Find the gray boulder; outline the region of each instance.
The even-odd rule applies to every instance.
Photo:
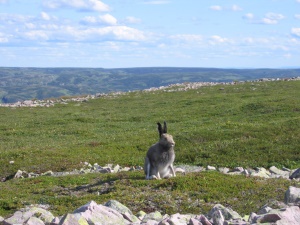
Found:
[[[289,177],[289,173],[290,172],[281,170],[274,166],[273,166],[269,168],[269,171],[273,174],[278,177],[288,178]]]
[[[236,212],[229,208],[227,208],[220,204],[216,204],[211,210],[208,214],[209,219],[210,218],[213,218],[216,211],[220,211],[225,220],[237,219],[241,219],[242,217]]]
[[[126,221],[121,214],[117,211],[111,208],[102,205],[98,205],[96,202],[92,201],[87,204],[75,210],[72,214],[75,214],[79,218],[83,217],[88,223],[88,224],[107,225],[116,225],[114,224],[122,225],[127,223]]]
[[[221,211],[220,210],[216,210],[212,215],[213,224],[216,225],[223,225],[225,221],[224,216],[223,216]]]
[[[188,224],[189,225],[202,225],[202,223],[198,220],[194,218],[191,218]]]
[[[167,224],[174,225],[172,224],[181,225],[185,225],[189,224],[191,219],[192,219],[192,215],[182,215],[178,213],[174,214],[170,216],[169,216],[158,223],[158,225],[169,225]]]
[[[255,172],[253,172],[252,171],[251,176],[255,176],[265,178],[270,178],[271,174],[269,171],[262,167],[258,167],[260,168],[256,168]]]
[[[5,225],[22,224],[29,220],[32,217],[38,218],[40,220],[44,223],[51,223],[51,222],[54,218],[53,214],[50,212],[44,209],[36,207],[33,207],[29,208],[23,209],[20,211],[18,211],[13,214],[14,215],[4,220],[3,223]]]
[[[207,170],[212,171],[216,171],[216,167],[208,165],[206,168]]]
[[[142,221],[142,223],[146,223],[151,220],[153,220],[159,222],[163,219],[163,217],[160,212],[156,211],[145,215]]]
[[[61,220],[59,224],[60,225],[89,225],[89,223],[87,221],[82,215],[78,214],[66,214]]]
[[[140,220],[135,216],[134,216],[131,210],[127,207],[119,202],[115,200],[111,200],[106,203],[105,202],[105,206],[115,210],[119,212],[119,213],[123,215],[123,217],[131,222],[137,222]]]
[[[291,179],[295,179],[300,178],[300,168],[297,169],[291,172],[291,175],[288,177]]]
[[[251,224],[263,224],[282,225],[299,225],[300,223],[300,208],[297,206],[292,206],[285,209],[275,210],[271,210],[269,213],[261,215],[257,215],[251,216],[251,221],[250,219]]]
[[[212,225],[212,223],[203,215],[199,215],[195,217],[195,219],[200,221],[203,225]]]
[[[225,167],[222,167],[218,168],[218,171],[222,173],[226,174],[231,170],[229,168]]]
[[[45,225],[45,223],[41,220],[38,218],[34,217],[30,217],[25,223],[24,225]]]
[[[300,202],[300,188],[295,188],[297,187],[290,186],[288,190],[286,191],[284,199],[285,204],[296,204]]]
[[[293,206],[288,208],[287,209],[279,214],[281,216],[281,220],[277,221],[276,225],[299,225],[300,223],[300,208],[297,206]]]

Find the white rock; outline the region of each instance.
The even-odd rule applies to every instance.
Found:
[[[207,170],[211,170],[215,171],[216,169],[217,168],[213,166],[209,166],[208,164],[207,169]]]

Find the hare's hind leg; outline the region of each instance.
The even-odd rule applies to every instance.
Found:
[[[155,167],[151,167],[151,164],[149,159],[147,156],[145,157],[144,170],[146,177],[147,180],[152,179],[161,179],[158,169]]]
[[[151,179],[150,176],[151,165],[150,164],[149,158],[146,156],[145,158],[144,169],[146,176],[147,181],[149,179]]]
[[[174,177],[176,177],[176,175],[175,170],[173,164],[170,165],[170,170],[172,174],[170,174]]]
[[[151,167],[151,173],[149,174],[151,174],[149,178],[150,179],[161,179],[159,171],[156,167]]]

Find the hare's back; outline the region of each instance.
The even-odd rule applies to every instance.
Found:
[[[149,148],[147,153],[147,157],[151,159],[155,157],[153,156],[159,156],[161,155],[160,150],[158,143],[154,144]]]

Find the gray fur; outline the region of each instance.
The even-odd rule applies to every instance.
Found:
[[[156,179],[167,178],[176,176],[174,168],[173,163],[175,159],[175,154],[174,149],[175,143],[171,134],[167,134],[167,126],[165,121],[163,128],[160,123],[157,123],[160,138],[158,142],[150,147],[145,158],[144,168],[146,179]]]

